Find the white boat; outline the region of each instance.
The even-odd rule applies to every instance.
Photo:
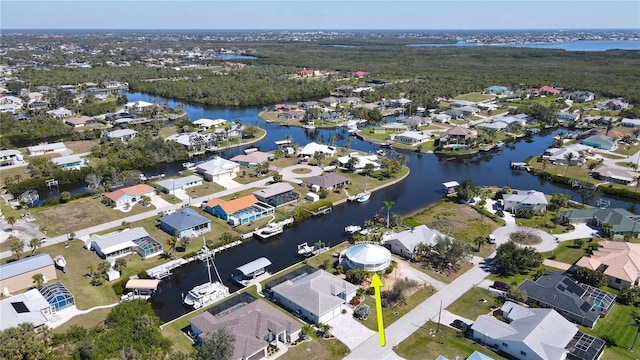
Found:
[[[58,255],[54,258],[54,262],[56,266],[60,268],[63,272],[65,272],[66,262],[65,257],[64,259],[63,255]]]
[[[220,281],[212,282],[211,271],[211,267],[209,261],[211,252],[207,249],[206,242],[203,247],[203,251],[207,265],[209,281],[203,284],[194,287],[184,296],[183,303],[188,306],[191,306],[197,309],[212,303],[228,295],[229,295],[229,288]],[[213,264],[219,279],[220,277],[214,262]]]
[[[380,149],[376,151],[377,154],[381,156],[386,156],[386,151],[385,151],[381,149]]]
[[[304,129],[309,130],[311,131],[316,130],[316,126],[312,124],[308,124],[303,126]]]
[[[305,243],[299,244],[297,248],[298,248],[298,254],[301,255],[305,256],[305,257],[313,255],[313,251],[315,250],[314,246],[312,246],[308,245],[305,241]]]
[[[365,202],[370,199],[371,193],[371,192],[367,190],[366,190],[363,192],[359,193],[356,197],[356,201],[361,202]]]
[[[191,162],[186,162],[182,164],[183,168],[187,170],[192,170],[196,168],[196,167],[195,163]]]
[[[274,236],[283,232],[284,228],[283,224],[277,223],[270,223],[265,227],[253,233],[257,236],[264,239],[269,237]]]
[[[349,225],[344,228],[345,232],[345,233],[352,234],[353,234],[363,229],[361,228],[363,227],[356,225]]]

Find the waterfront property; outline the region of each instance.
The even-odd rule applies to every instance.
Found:
[[[275,208],[268,204],[261,202],[252,194],[227,201],[217,198],[210,199],[204,207],[204,211],[222,219],[226,221],[233,226],[245,224],[275,214]]]
[[[231,359],[235,360],[248,359],[262,359],[267,357],[267,347],[275,341],[285,344],[295,341],[300,337],[301,324],[260,299],[249,303],[239,303],[227,309],[222,309],[219,313],[213,314],[208,311],[203,312],[189,320],[191,335],[199,342],[210,333],[222,329],[230,333],[235,339],[234,353]]]
[[[77,155],[69,155],[67,156],[63,156],[51,159],[50,161],[64,170],[79,170],[84,167],[88,166],[88,160],[84,159]]]
[[[201,118],[192,122],[194,125],[198,125],[200,130],[207,130],[213,127],[217,127],[224,126],[227,122],[227,120],[219,118],[219,119],[212,120],[212,119]]]
[[[127,209],[131,207],[141,200],[144,195],[150,198],[155,195],[155,189],[149,185],[143,184],[139,184],[132,186],[113,191],[105,195],[108,200],[110,200],[111,205],[115,208],[122,209]]]
[[[268,204],[275,207],[288,204],[297,201],[299,198],[299,194],[296,192],[291,184],[285,182],[281,182],[272,184],[260,190],[254,192],[253,195],[260,201]]]
[[[544,151],[542,157],[547,159],[551,164],[558,165],[566,165],[569,161],[570,154],[572,154],[569,166],[580,166],[584,165],[584,158],[582,157],[582,153],[592,153],[594,148],[580,144],[572,144],[562,148],[549,148]]]
[[[42,253],[5,264],[0,267],[0,287],[3,295],[8,296],[12,293],[32,287],[34,285],[32,276],[36,274],[42,274],[45,282],[52,280],[57,278],[56,269],[52,259],[47,253]]]
[[[535,281],[527,279],[517,287],[519,289],[525,291],[528,297],[527,302],[530,306],[549,308],[553,309],[569,320],[583,326],[593,328],[600,316],[605,317],[615,304],[615,295],[591,286],[584,284],[578,282],[561,272],[545,271],[545,273]]]
[[[321,152],[327,157],[333,157],[336,151],[336,147],[320,144],[313,142],[306,144],[302,149],[300,149],[297,154],[297,157],[307,157],[312,158],[316,152]]]
[[[430,140],[431,136],[428,132],[418,131],[408,131],[398,134],[393,138],[395,142],[402,144],[413,146]]]
[[[115,258],[128,255],[129,253],[136,252],[144,259],[162,254],[163,250],[163,246],[149,235],[144,228],[139,227],[131,229],[126,229],[108,234],[104,235],[92,234],[85,243],[85,247],[97,253],[102,259],[111,258]]]
[[[264,163],[273,159],[274,155],[272,153],[268,153],[257,151],[246,154],[241,154],[234,157],[229,160],[238,163],[242,166],[245,166],[249,168],[253,168],[260,164]]]
[[[348,155],[336,158],[339,163],[341,168],[349,170],[356,172],[362,172],[370,163],[369,167],[374,171],[379,170],[381,166],[377,155],[362,155],[356,152],[353,152]]]
[[[202,177],[195,175],[189,175],[189,176],[178,178],[159,181],[155,183],[161,190],[162,192],[173,195],[177,191],[184,190],[188,188],[197,186],[202,185],[203,181]]]
[[[249,285],[249,281],[255,279],[259,276],[267,273],[267,267],[272,264],[270,260],[265,257],[261,257],[259,258],[236,268],[237,273],[232,276],[234,280],[241,285],[245,286]]]
[[[306,178],[303,179],[303,184],[308,187],[311,188],[317,187],[319,189],[333,190],[337,186],[342,186],[346,185],[350,183],[350,178],[340,175],[333,173],[328,173],[323,175]]]
[[[339,262],[344,264],[347,269],[362,270],[370,272],[376,272],[385,270],[391,264],[391,254],[389,250],[379,245],[370,243],[361,243],[350,247],[340,254]]]
[[[634,179],[640,175],[640,173],[637,172],[616,167],[603,166],[592,171],[591,175],[596,179],[625,185],[629,185],[638,180]]]
[[[34,146],[27,147],[27,154],[31,156],[45,155],[45,154],[62,152],[67,150],[66,146],[61,141],[56,143],[42,144]]]
[[[240,164],[230,161],[218,156],[216,156],[211,160],[201,164],[197,165],[196,172],[197,173],[203,176],[206,181],[218,181],[221,179],[232,179],[236,174],[239,170]]]
[[[16,295],[0,300],[0,331],[17,326],[22,323],[28,323],[32,324],[34,328],[44,325],[52,313],[51,305],[47,301],[37,289],[32,289],[24,293]]]
[[[416,247],[420,244],[431,246],[435,245],[440,237],[445,237],[439,231],[429,228],[425,225],[420,225],[410,230],[406,230],[396,234],[394,234],[384,240],[385,246],[389,248],[391,252],[408,259],[414,259],[416,254]]]
[[[580,117],[580,114],[578,113],[559,112],[555,114],[555,119],[559,122],[564,122],[568,123],[577,121]]]
[[[289,310],[296,316],[307,320],[316,324],[325,323],[337,316],[341,315],[341,311],[342,305],[349,302],[355,295],[357,288],[358,287],[342,279],[323,270],[318,270],[310,274],[305,274],[291,280],[287,280],[275,286],[271,289],[273,293],[273,297],[276,302]]]
[[[540,359],[540,360],[563,359],[598,360],[604,350],[605,342],[601,339],[590,336],[579,331],[577,327],[552,309],[526,308],[507,300],[502,307],[499,313],[505,321],[501,321],[491,315],[482,315],[478,317],[471,327],[470,337],[474,340],[491,347],[494,351],[505,353],[515,358]]]
[[[586,223],[601,229],[605,236],[613,237],[616,239],[622,239],[626,236],[637,238],[640,233],[640,223],[637,216],[622,208],[592,208],[590,209],[578,209],[561,211],[560,213],[565,223]]]
[[[503,194],[504,205],[504,209],[514,211],[521,209],[530,209],[538,211],[545,211],[548,203],[544,193],[534,190],[512,190],[512,194]]]
[[[159,219],[160,225],[159,224],[160,229],[177,238],[196,236],[207,232],[211,231],[211,227],[210,220],[199,214],[194,210],[189,208],[185,208],[168,215],[164,216]]]
[[[473,147],[477,141],[477,134],[476,132],[463,127],[458,126],[454,126],[444,131],[440,135],[439,146],[445,148],[449,147],[452,148],[463,146],[461,147]]]
[[[24,159],[22,154],[19,150],[11,149],[7,149],[5,150],[0,150],[0,166],[4,166],[13,165],[19,163],[23,163]]]
[[[616,140],[610,137],[601,134],[597,134],[589,137],[583,140],[582,139],[582,144],[588,146],[598,149],[612,151],[616,148],[617,144]]]
[[[138,133],[137,131],[130,129],[116,129],[118,130],[114,130],[107,133],[107,139],[111,141],[113,141],[117,140],[122,142],[126,142],[136,137]]]
[[[80,116],[78,117],[71,117],[64,120],[65,124],[70,126],[74,128],[77,128],[90,125],[94,125],[98,124],[98,122],[95,118],[88,116]]]
[[[589,256],[584,256],[575,264],[588,269],[602,272],[607,278],[607,286],[614,288],[619,290],[622,286],[627,286],[631,287],[640,285],[640,244],[627,242],[602,240],[598,244],[600,247]]]

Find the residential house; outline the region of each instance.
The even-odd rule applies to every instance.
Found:
[[[640,127],[640,119],[631,119],[625,118],[620,121],[620,125],[626,127],[633,127],[635,128]]]
[[[640,285],[640,244],[620,241],[602,240],[598,243],[600,247],[589,256],[583,256],[575,265],[604,273],[607,278],[607,286],[620,290],[622,286],[634,287]]]
[[[449,119],[456,119],[456,120],[464,118],[464,112],[458,109],[457,109],[453,108],[455,109],[446,110],[444,113],[444,114],[449,116]]]
[[[544,193],[533,190],[512,190],[512,194],[503,194],[504,205],[504,209],[515,211],[519,209],[530,209],[538,211],[546,211],[548,203]]]
[[[454,100],[450,105],[450,106],[453,110],[455,108],[466,107],[472,107],[476,105],[476,103],[471,101],[463,100]]]
[[[491,122],[483,122],[475,125],[475,127],[481,129],[489,131],[504,131],[508,128],[508,124],[504,122],[495,121],[495,120]]]
[[[557,88],[546,85],[538,89],[534,89],[536,90],[532,92],[532,94],[542,96],[552,96],[560,94],[561,90],[557,89]]]
[[[361,172],[366,168],[368,164],[372,164],[369,167],[374,171],[379,170],[381,166],[377,155],[362,155],[356,152],[353,152],[345,156],[338,157],[337,161],[339,162],[341,168],[347,169],[356,172]],[[353,161],[350,159],[355,159]]]
[[[452,116],[447,114],[448,113],[440,113],[438,114],[432,114],[431,117],[432,121],[438,123],[450,123]],[[462,116],[462,113],[460,113],[460,116]]]
[[[425,117],[414,115],[408,117],[396,120],[398,121],[413,127],[417,127],[425,125],[429,125],[431,123],[431,119]]]
[[[561,211],[560,213],[565,223],[585,223],[601,229],[605,236],[609,236],[617,238],[632,237],[637,238],[640,233],[640,221],[638,221],[638,216],[622,208],[593,208],[591,209],[578,209]]]
[[[501,308],[499,313],[505,321],[501,321],[491,315],[480,315],[473,324],[470,331],[470,337],[474,340],[486,345],[498,353],[505,353],[516,359],[555,360],[595,360],[599,359],[604,350],[605,342],[602,340],[583,333],[573,324],[565,319],[553,309],[527,308],[507,300]]]
[[[239,303],[216,314],[206,311],[190,319],[190,333],[198,342],[207,337],[209,333],[223,329],[233,335],[234,341],[232,360],[242,360],[265,359],[268,355],[267,350],[274,339],[286,344],[298,340],[302,324],[288,316],[262,300],[257,300],[250,303]]]
[[[337,186],[342,186],[346,185],[350,183],[350,178],[340,175],[333,173],[327,173],[327,174],[305,178],[303,180],[304,185],[311,188],[315,186],[320,189],[333,190]]]
[[[230,160],[248,168],[253,168],[260,164],[267,162],[273,159],[274,155],[273,153],[268,153],[259,151],[255,151],[247,154],[241,154],[233,157]]]
[[[374,127],[373,130],[374,133],[381,133],[383,134],[389,132],[399,133],[404,132],[409,130],[408,126],[404,124],[396,122],[391,122],[393,123],[386,123],[380,126]]]
[[[503,86],[494,85],[484,89],[482,92],[484,94],[503,95],[510,93],[509,89],[507,87]]]
[[[185,208],[164,216],[159,219],[160,225],[160,229],[177,238],[197,236],[198,235],[211,231],[211,227],[210,220],[199,214],[194,210],[190,208]]]
[[[53,311],[50,304],[37,289],[31,289],[26,292],[0,300],[0,332],[15,327],[22,323],[29,323],[35,328],[39,327],[45,324],[52,315]]]
[[[430,140],[431,136],[428,132],[418,131],[405,131],[405,132],[398,134],[394,136],[394,141],[402,144],[409,145],[413,146]]]
[[[66,146],[61,141],[56,143],[46,143],[34,146],[27,147],[27,154],[31,156],[35,156],[47,154],[52,153],[57,153],[62,152],[67,150]]]
[[[583,103],[587,102],[592,101],[595,99],[595,95],[593,92],[587,91],[576,91],[570,93],[566,95],[566,98],[574,101],[578,103]]]
[[[617,141],[610,137],[601,134],[597,134],[589,137],[581,141],[583,145],[590,146],[599,149],[611,151],[617,147]]]
[[[191,151],[204,150],[209,147],[214,146],[217,142],[226,137],[231,138],[231,132],[227,133],[224,129],[216,129],[215,133],[208,133],[204,134],[198,133],[185,133],[168,136],[165,140],[170,141],[172,140],[184,146],[187,151]]]
[[[531,306],[553,309],[570,321],[583,326],[593,328],[600,317],[605,317],[615,304],[616,296],[610,293],[588,285],[580,283],[559,271],[547,271],[535,281],[527,279],[520,284],[517,288],[527,293],[527,303]]]
[[[129,102],[124,105],[124,110],[128,112],[129,111],[135,111],[139,112],[150,109],[155,106],[155,104],[144,101],[139,100],[134,102]]]
[[[336,317],[340,316],[343,304],[348,303],[355,295],[358,287],[338,277],[323,270],[318,270],[310,274],[304,274],[292,280],[287,280],[271,288],[274,300],[280,305],[292,312],[296,316],[316,324],[325,323]]]
[[[579,113],[559,112],[555,115],[555,119],[559,122],[567,122],[567,123],[576,121],[580,118],[580,114]]]
[[[168,179],[159,181],[155,183],[164,193],[175,195],[176,191],[183,191],[188,188],[197,186],[202,185],[203,181],[202,177],[195,175],[189,175],[189,176],[172,179]]]
[[[476,115],[481,110],[477,107],[473,106],[463,106],[461,107],[457,107],[454,109],[460,111],[464,114],[462,115],[472,116]]]
[[[119,130],[114,130],[107,133],[107,139],[111,141],[117,140],[122,142],[126,142],[134,138],[138,135],[138,132],[134,130],[130,129],[117,129]]]
[[[211,160],[201,164],[197,165],[195,172],[203,176],[206,181],[218,181],[222,179],[230,179],[234,178],[240,167],[240,164],[232,161],[227,160],[218,156],[216,156]]]
[[[46,109],[50,107],[49,103],[45,101],[36,100],[32,100],[28,102],[27,109],[28,110],[32,112],[38,113],[42,110]]]
[[[318,101],[321,103],[322,103],[327,106],[332,107],[336,107],[339,103],[338,99],[337,98],[333,96],[328,96],[330,97],[323,98]]]
[[[88,116],[79,116],[77,117],[71,117],[64,120],[65,124],[73,127],[76,128],[85,126],[98,124],[98,120],[92,117]]]
[[[204,211],[212,215],[220,218],[226,221],[233,226],[241,225],[255,221],[274,214],[276,209],[268,204],[260,201],[252,194],[227,201],[217,198],[212,198],[204,205]]]
[[[440,134],[439,145],[441,147],[447,148],[448,147],[472,147],[476,145],[477,139],[477,133],[467,128],[462,127],[458,126],[454,126],[444,131]]]
[[[192,122],[193,124],[198,125],[200,130],[207,130],[213,127],[220,127],[224,126],[227,122],[227,120],[219,118],[214,120],[210,119],[202,118]]]
[[[46,112],[46,114],[52,117],[61,119],[69,117],[73,115],[72,111],[63,107],[62,107],[52,110]]]
[[[334,157],[336,150],[336,146],[331,146],[320,144],[313,142],[306,144],[297,154],[297,157],[312,157],[317,152],[321,152],[327,157]]]
[[[423,244],[427,246],[432,246],[436,245],[439,238],[444,236],[443,234],[436,230],[428,228],[426,225],[420,225],[410,230],[406,230],[396,234],[394,234],[384,240],[384,244],[391,252],[408,259],[414,259],[416,254],[416,248],[419,244]]]
[[[619,98],[617,99],[612,99],[597,103],[596,108],[600,110],[612,110],[614,111],[626,109],[629,105],[629,103],[624,100],[625,99]]]
[[[84,167],[88,166],[88,160],[84,159],[77,155],[69,155],[67,156],[63,156],[51,159],[50,161],[64,170],[79,170]]]
[[[357,71],[352,74],[352,75],[357,78],[362,78],[367,76],[370,74],[367,72],[361,71]]]
[[[10,113],[15,114],[17,110],[19,110],[21,107],[22,106],[14,103],[7,103],[5,104],[0,104],[0,113]]]
[[[572,144],[568,146],[563,148],[547,148],[541,157],[548,159],[549,162],[556,165],[567,165],[570,152],[572,158],[569,165],[572,166],[580,166],[584,165],[585,160],[583,154],[592,153],[593,148],[580,144]]]
[[[289,120],[301,120],[304,118],[305,112],[304,110],[291,110],[289,111],[283,111],[278,113],[278,119]]]
[[[602,167],[595,169],[591,172],[591,176],[592,176],[596,179],[625,185],[629,185],[635,182],[637,177],[640,176],[640,173],[625,169],[616,167],[602,166]]]
[[[121,209],[129,209],[139,201],[141,200],[144,195],[150,198],[155,195],[155,189],[151,186],[144,184],[139,184],[133,186],[122,188],[111,192],[105,195],[107,199],[109,199],[111,204],[114,208]]]
[[[253,195],[260,201],[268,204],[275,207],[288,204],[298,200],[300,195],[296,192],[291,184],[284,182],[280,182],[269,185],[265,188],[253,192]]]
[[[126,229],[108,234],[104,235],[92,234],[85,243],[85,247],[95,252],[103,259],[122,257],[134,252],[141,256],[144,260],[162,254],[164,246],[149,235],[144,228],[140,227],[130,229]]]
[[[11,149],[7,149],[5,150],[0,150],[0,166],[5,166],[17,164],[25,162],[22,154],[19,150]]]
[[[44,278],[44,283],[57,278],[56,270],[53,261],[49,255],[50,254],[42,253],[15,261],[0,265],[0,288],[4,296],[8,296],[13,293],[32,287],[34,285],[32,276],[36,274],[42,274]]]

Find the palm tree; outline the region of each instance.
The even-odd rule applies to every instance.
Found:
[[[31,248],[31,255],[32,257],[34,253],[37,248],[41,246],[41,240],[38,238],[33,238],[29,241],[29,245]]]
[[[632,179],[635,181],[635,189],[636,193],[638,191],[638,187],[640,183],[640,176],[636,176]]]
[[[314,160],[316,160],[318,168],[322,166],[322,162],[325,158],[326,157],[324,153],[320,151],[316,151],[313,156]]]
[[[565,171],[565,175],[564,176],[566,177],[568,172],[569,166],[570,166],[572,161],[575,157],[575,154],[572,152],[568,152],[565,156],[565,158],[567,162],[567,166]]]
[[[384,210],[386,210],[387,214],[386,225],[388,229],[390,226],[390,210],[393,206],[396,203],[393,201],[389,201],[385,200],[384,202],[383,200],[383,206]]]
[[[174,235],[167,240],[167,245],[168,247],[171,252],[173,258],[175,255],[176,246],[178,242],[177,238]]]
[[[45,278],[44,280],[44,275],[40,273],[37,273],[32,276],[33,282],[35,284],[36,288],[40,288],[44,284]]]
[[[477,247],[478,250],[476,251],[480,252],[481,247],[485,244],[485,238],[481,236],[479,236],[474,239],[474,243]]]
[[[10,249],[15,256],[19,259],[21,258],[24,248],[25,245],[23,240],[19,239],[15,239],[17,240],[12,241],[10,245]]]
[[[96,268],[95,265],[91,265],[87,266],[87,269],[89,273],[88,272],[89,277],[93,277],[95,273]]]
[[[16,218],[14,216],[11,216],[7,217],[6,221],[10,226],[13,231],[13,226],[16,222]]]
[[[637,332],[632,345],[629,350],[633,350],[640,335],[640,312],[636,311],[635,310],[632,314],[633,323],[632,326],[636,327]]]

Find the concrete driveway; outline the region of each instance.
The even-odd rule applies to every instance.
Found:
[[[328,321],[328,324],[332,326],[331,334],[332,334],[350,349],[354,349],[355,348],[376,333],[363,325],[353,317],[353,311],[350,306],[342,305],[342,309],[348,310],[346,314],[342,314]],[[375,311],[375,307],[370,310]]]
[[[283,176],[283,180],[293,182],[298,184],[302,182],[299,178],[306,178],[321,175],[323,171],[320,167],[301,164],[287,167],[280,170],[279,174]],[[308,172],[302,174],[292,172],[295,170],[304,170]]]

